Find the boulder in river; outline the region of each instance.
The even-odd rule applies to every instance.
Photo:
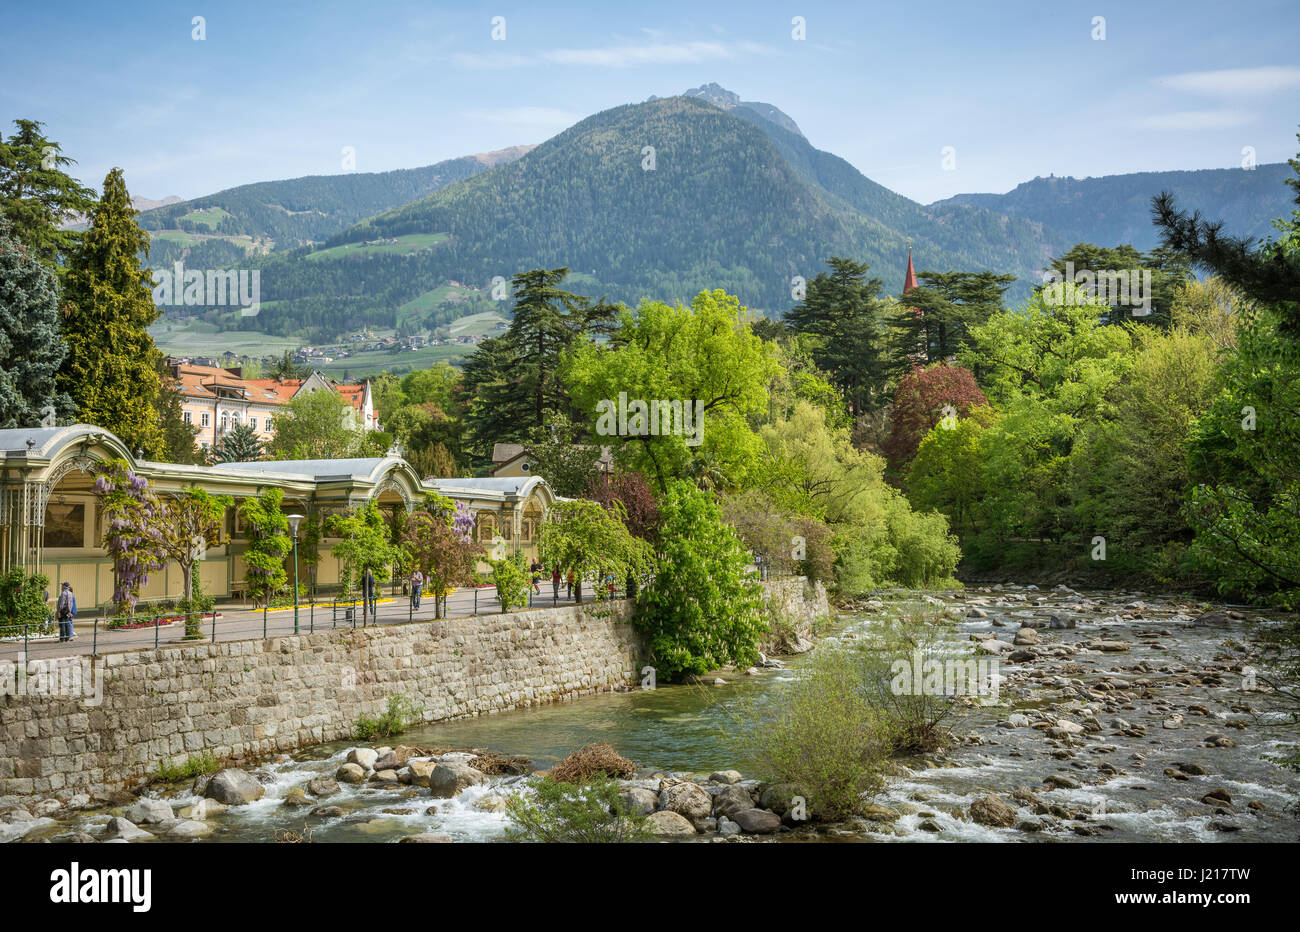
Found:
[[[713,806],[713,801],[709,794],[696,784],[688,781],[662,787],[659,794],[659,805],[661,809],[676,812],[689,819],[694,820],[708,818]]]
[[[697,833],[695,828],[687,818],[676,812],[669,810],[661,810],[651,814],[646,821],[646,825],[649,831],[656,836],[669,837],[678,837],[695,836]]]
[[[776,832],[781,824],[781,817],[771,811],[756,808],[737,811],[730,818],[738,824],[745,833],[752,834],[770,834]]]
[[[162,822],[176,818],[171,805],[161,799],[141,798],[126,810],[125,817],[135,824],[149,824]]]
[[[429,785],[431,795],[440,798],[451,798],[465,788],[486,782],[488,778],[483,774],[465,764],[450,763],[437,765],[430,774]]]
[[[755,807],[751,794],[744,787],[732,785],[726,787],[713,797],[713,813],[732,817],[736,811]]]
[[[342,765],[338,768],[335,774],[335,779],[340,783],[349,783],[354,784],[364,782],[366,771],[358,764],[350,762]]]
[[[375,750],[370,748],[358,747],[350,750],[347,755],[346,760],[349,763],[355,764],[366,770],[372,769],[379,756]]]
[[[336,794],[341,791],[341,787],[337,781],[329,776],[321,775],[308,781],[306,788],[306,792],[311,795],[319,797],[324,797]]]
[[[1016,810],[997,795],[990,794],[973,801],[970,807],[971,818],[976,822],[983,825],[995,827],[1010,827],[1016,823]]]
[[[658,797],[653,790],[644,787],[630,786],[620,790],[619,797],[626,809],[634,815],[648,815],[654,812],[658,807]]]
[[[229,806],[243,805],[261,798],[266,793],[261,783],[249,774],[236,768],[226,768],[215,774],[207,787],[205,795]]]

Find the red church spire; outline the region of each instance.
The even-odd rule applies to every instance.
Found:
[[[913,265],[911,250],[910,245],[904,287],[902,293],[905,295],[914,288],[917,288],[918,283]]]

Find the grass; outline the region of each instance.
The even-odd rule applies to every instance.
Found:
[[[347,358],[338,359],[319,367],[324,374],[336,378],[341,378],[344,372],[355,378],[374,377],[385,371],[401,374],[415,370],[429,368],[439,362],[445,361],[453,364],[465,358],[475,349],[474,345],[455,344],[436,347],[430,347],[398,353],[379,351],[357,353]]]
[[[202,224],[210,228],[214,227],[224,218],[233,216],[221,208],[216,206],[191,211],[178,219]]]
[[[404,255],[428,248],[448,238],[448,233],[420,233],[400,236],[395,238],[395,242],[370,245],[358,244],[346,244],[310,253],[306,257],[308,261],[314,261],[384,254],[393,254]]]
[[[193,778],[201,774],[214,772],[220,768],[220,764],[210,752],[205,751],[198,755],[191,755],[183,765],[175,765],[168,763],[162,763],[155,775],[156,779],[165,782],[177,782]]]
[[[165,315],[148,329],[159,348],[172,355],[196,355],[219,356],[227,350],[243,355],[257,356],[280,355],[283,351],[296,349],[301,343],[297,339],[267,335],[256,331],[222,331],[213,324],[198,319],[170,320]]]
[[[368,741],[400,734],[417,721],[423,712],[423,707],[412,704],[403,694],[388,696],[386,711],[376,719],[364,715],[357,718],[355,734],[357,740]]]

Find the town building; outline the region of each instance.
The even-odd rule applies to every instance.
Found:
[[[182,418],[197,428],[196,444],[205,450],[217,445],[225,434],[241,424],[247,424],[263,442],[274,437],[275,418],[280,410],[298,395],[324,389],[337,392],[354,410],[357,430],[375,430],[379,428],[378,413],[375,409],[369,380],[357,385],[340,384],[317,372],[305,379],[264,378],[260,379],[243,379],[240,370],[200,364],[193,361],[168,360],[182,398]]]
[[[0,430],[0,573],[14,568],[46,574],[52,585],[71,581],[85,616],[107,608],[113,591],[113,566],[102,545],[103,517],[93,485],[100,463],[123,460],[135,474],[147,480],[151,492],[162,497],[193,486],[232,497],[237,504],[227,512],[221,544],[207,549],[198,567],[204,592],[219,599],[239,599],[245,591],[247,535],[236,510],[239,502],[272,487],[284,490],[283,513],[329,516],[372,502],[395,520],[399,511],[411,512],[419,506],[426,491],[434,491],[461,503],[475,514],[475,540],[499,555],[519,550],[529,560],[536,558],[538,530],[556,496],[541,477],[424,479],[401,457],[227,463],[209,466],[167,464],[138,460],[121,440],[103,428],[80,424],[63,427]],[[183,580],[177,566],[152,574],[142,592],[142,601],[178,598]],[[340,565],[331,552],[336,541],[327,537],[320,542],[314,585],[324,593],[338,586]]]

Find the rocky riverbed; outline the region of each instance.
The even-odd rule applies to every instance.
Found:
[[[1266,759],[1298,741],[1295,725],[1271,703],[1251,674],[1257,637],[1280,618],[1254,610],[1130,592],[1077,592],[1066,587],[995,586],[940,593],[888,593],[848,606],[828,640],[866,638],[883,617],[923,610],[946,619],[944,636],[998,662],[998,694],[993,704],[968,703],[953,724],[955,743],[942,753],[899,761],[886,789],[863,818],[831,825],[803,822],[790,809],[795,789],[746,778],[734,744],[723,739],[754,695],[779,703],[781,690],[798,674],[799,658],[782,667],[719,672],[723,686],[675,687],[582,699],[552,707],[426,727],[389,747],[325,745],[257,767],[100,801],[65,793],[62,799],[0,801],[0,839],[35,841],[296,841],[470,841],[499,839],[506,830],[505,800],[578,744],[607,740],[640,767],[621,782],[624,796],[665,840],[739,843],[776,840],[896,841],[1296,841],[1300,830],[1294,809],[1300,778]]]

